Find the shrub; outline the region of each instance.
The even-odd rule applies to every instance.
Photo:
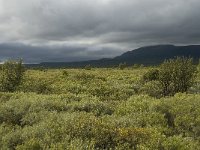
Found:
[[[63,70],[62,73],[62,75],[66,77],[69,76],[69,72],[68,74],[67,70]]]
[[[1,91],[8,92],[14,92],[20,84],[24,74],[24,66],[22,64],[22,60],[18,60],[20,61],[8,61],[3,64],[1,69],[2,71],[1,76],[1,80],[0,78],[1,82]]]
[[[126,62],[122,63],[119,64],[119,69],[123,70],[124,69],[125,69],[127,65],[126,66]]]
[[[39,143],[38,140],[32,139],[28,141],[27,141],[22,145],[17,146],[16,149],[19,150],[25,149],[34,150],[42,150],[42,148]]]
[[[142,64],[141,63],[140,68],[143,68],[145,66]]]
[[[169,137],[163,141],[162,145],[161,143],[163,149],[174,150],[190,150],[199,149],[199,145],[197,145],[197,143],[190,139],[184,138],[180,136],[172,136],[170,137]]]
[[[133,68],[139,68],[141,66],[139,64],[135,64],[134,63]]]
[[[150,70],[143,75],[143,81],[147,82],[150,81],[158,80],[159,78],[159,70],[157,69],[152,69]]]
[[[157,88],[159,87],[162,91],[161,94],[163,96],[172,96],[177,93],[181,92],[182,93],[187,92],[189,88],[193,85],[194,81],[195,74],[196,72],[196,68],[193,64],[193,59],[189,58],[181,57],[176,57],[178,58],[174,59],[165,60],[163,64],[161,64],[159,70],[157,69],[152,69],[143,75],[142,80],[142,81],[147,82],[151,82],[153,83],[150,84],[146,83],[142,90],[147,89],[145,90],[149,91],[151,96],[153,91],[152,92],[151,87],[155,87],[158,85],[159,85]],[[158,82],[153,82],[151,81],[157,81],[160,83],[158,84],[156,83]],[[155,85],[152,84],[155,83]]]
[[[81,72],[79,74],[75,75],[75,78],[78,80],[87,80],[85,81],[91,80],[95,78],[95,75],[89,73]]]
[[[92,68],[90,64],[87,65],[83,68],[86,70],[91,70],[91,68]]]
[[[38,94],[50,94],[52,91],[51,85],[51,81],[50,81],[40,78],[25,77],[24,80],[19,89],[21,90],[19,91],[28,92],[34,92]]]
[[[73,106],[72,104],[72,110],[75,111],[83,111],[88,113],[92,113],[91,112],[96,116],[108,115],[112,115],[112,114],[114,110],[111,106],[111,105],[103,103],[104,102],[93,101],[89,102],[91,101],[86,102],[88,101],[83,102],[85,101],[81,102],[79,102],[74,104]]]
[[[162,88],[160,83],[158,82],[160,81],[150,81],[146,83],[140,88],[139,92],[145,94],[146,94],[153,97],[160,98],[162,97]]]
[[[193,83],[196,69],[194,65],[193,64],[193,59],[191,58],[178,57],[175,59],[170,59],[163,62],[165,63],[161,64],[159,72],[159,82],[161,83],[163,92],[163,96],[174,95],[175,93],[182,92],[182,93],[187,91]]]

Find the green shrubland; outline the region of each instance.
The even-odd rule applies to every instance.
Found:
[[[93,150],[91,149],[142,150],[198,150],[200,146],[200,98],[198,85],[200,84],[199,70],[195,72],[195,68],[192,64],[190,59],[183,60],[181,58],[167,61],[159,67],[127,67],[123,69],[115,68],[111,69],[107,68],[77,69],[55,69],[37,70],[27,69],[23,74],[12,91],[1,88],[0,97],[0,149],[30,149],[34,150],[45,149],[78,149],[85,149]],[[173,90],[171,94],[163,95],[163,85],[160,81],[166,72],[170,72],[170,86]],[[172,66],[167,63],[173,63],[178,64],[181,73],[186,73],[190,82],[185,82],[180,86],[175,83],[183,78],[176,66]],[[187,68],[191,65],[194,67],[188,72]],[[185,61],[186,65],[181,65],[181,61]],[[174,74],[171,71],[169,67],[174,68]],[[177,75],[177,81],[174,81],[174,75]],[[6,73],[1,69],[1,76]],[[15,68],[11,68],[11,72],[15,72]],[[162,70],[166,65],[168,70]]]

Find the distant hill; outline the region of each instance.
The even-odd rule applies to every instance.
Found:
[[[148,65],[157,65],[161,63],[166,59],[173,58],[177,56],[179,56],[192,57],[196,63],[197,62],[198,62],[200,58],[200,45],[179,46],[169,45],[158,45],[154,46],[151,46],[143,47],[130,51],[127,52],[119,56],[112,58],[106,59],[108,58],[96,60],[83,61],[77,62],[44,62],[39,64],[40,66],[47,67],[54,67],[52,68],[61,67],[72,67],[74,68],[83,67],[90,64],[93,67],[109,67],[118,66],[119,63],[124,63],[125,61],[127,65],[139,64]]]

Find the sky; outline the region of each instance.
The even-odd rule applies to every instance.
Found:
[[[14,59],[21,58],[27,63],[35,63],[51,61],[63,61],[67,62],[72,61],[78,61],[105,58],[109,58],[117,56],[127,51],[144,46],[162,44],[187,45],[196,44],[200,44],[200,0],[0,0],[0,61],[4,61],[8,59]]]

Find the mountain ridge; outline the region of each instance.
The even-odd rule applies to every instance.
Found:
[[[43,62],[39,64],[40,66],[47,67],[63,67],[76,68],[83,67],[87,65],[91,65],[93,67],[111,67],[118,66],[119,63],[124,63],[125,61],[127,65],[140,64],[147,65],[157,65],[161,63],[166,59],[173,58],[179,56],[189,57],[193,58],[196,63],[199,61],[200,57],[200,45],[194,45],[178,46],[167,44],[165,45],[155,45],[142,47],[129,51],[126,52],[121,55],[111,58],[104,58],[96,60],[92,60],[76,62]]]

